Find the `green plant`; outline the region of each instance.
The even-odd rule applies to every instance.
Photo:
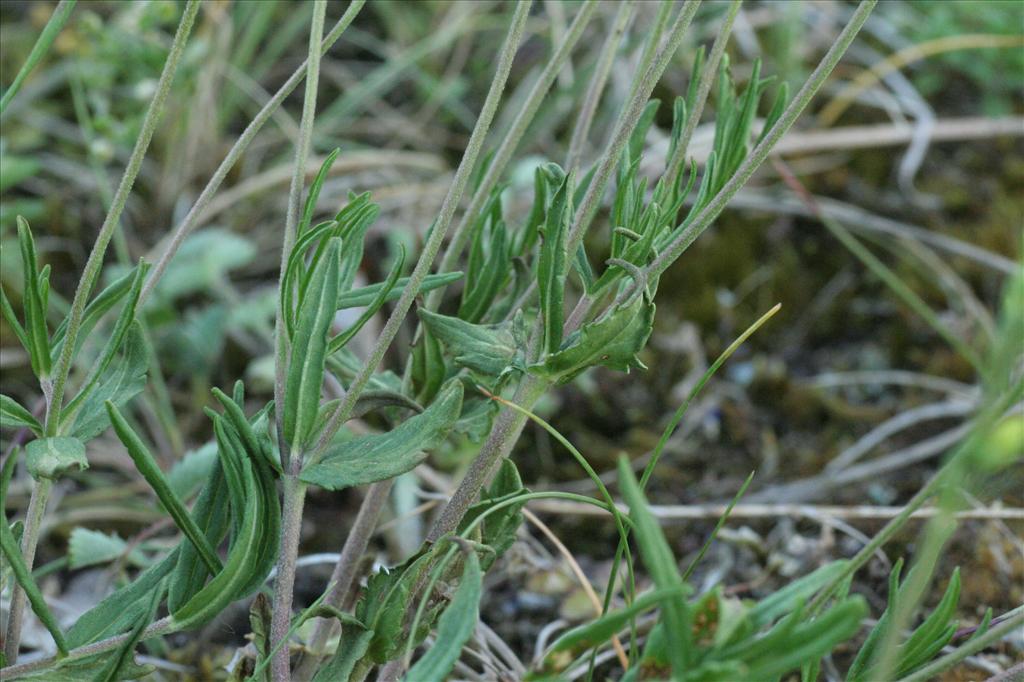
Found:
[[[232,604],[254,596],[250,616],[255,653],[236,674],[255,679],[360,680],[379,668],[379,679],[444,680],[476,627],[484,573],[513,544],[526,501],[548,497],[570,498],[605,510],[614,518],[620,541],[599,617],[558,637],[531,676],[549,680],[580,664],[594,672],[596,650],[621,632],[630,634],[628,679],[718,680],[777,679],[795,670],[815,680],[819,660],[858,633],[867,606],[843,583],[864,559],[829,564],[753,604],[714,591],[696,595],[688,581],[697,560],[682,572],[643,495],[667,440],[696,394],[736,348],[778,309],[763,316],[714,363],[669,424],[639,482],[625,460],[619,461],[619,485],[630,511],[626,516],[582,453],[530,411],[543,395],[597,367],[623,371],[646,368],[641,358],[654,326],[659,279],[724,209],[818,92],[870,13],[875,0],[862,1],[822,61],[792,98],[783,83],[770,103],[761,101],[772,84],[756,65],[738,94],[724,51],[740,0],[728,4],[710,52],[696,58],[688,93],[674,100],[666,170],[652,188],[639,171],[646,139],[660,106],[651,96],[699,12],[700,2],[662,5],[640,50],[638,71],[604,149],[593,164],[584,163],[585,142],[634,7],[624,2],[611,22],[575,125],[565,168],[549,160],[535,168],[533,207],[519,216],[507,211],[500,180],[600,5],[584,2],[514,113],[493,155],[482,154],[531,14],[531,2],[515,2],[487,95],[440,208],[408,276],[403,248],[375,284],[356,285],[369,229],[381,212],[368,193],[354,194],[327,220],[316,222],[322,190],[340,154],[329,153],[307,189],[305,182],[314,142],[320,59],[363,8],[355,0],[325,37],[326,1],[312,4],[306,60],[256,114],[170,237],[155,267],[143,261],[92,296],[201,3],[188,2],[127,166],[62,324],[51,334],[50,266],[40,267],[31,228],[17,221],[22,280],[20,317],[4,291],[2,315],[28,355],[43,397],[43,419],[7,395],[0,402],[4,428],[28,429],[35,437],[23,450],[34,483],[24,525],[0,527],[14,585],[5,651],[5,677],[51,675],[127,679],[145,674],[131,659],[138,643],[210,623]],[[197,258],[174,278],[175,259],[229,172],[261,127],[304,78],[306,84],[290,179],[277,289],[271,304],[275,328],[253,322],[248,329],[273,345],[273,398],[248,411],[242,381],[228,393],[211,386],[219,411],[207,410],[214,443],[165,473],[132,417],[132,401],[144,388],[153,353],[143,305],[186,295],[197,280],[216,286],[230,267],[247,263],[252,254],[222,234],[205,232],[211,262]],[[181,537],[169,551],[146,547],[143,571],[62,631],[30,572],[53,480],[87,466],[86,445],[110,425]],[[372,573],[350,613],[342,610],[392,481],[453,440],[474,449],[473,462],[421,548],[401,565]],[[325,592],[298,615],[293,614],[294,582],[307,490],[334,490],[371,485]],[[918,675],[949,640],[956,589],[905,643],[892,645],[919,601],[920,577],[899,585],[896,571],[888,610],[849,672],[852,680],[876,670]],[[528,492],[508,456],[528,419],[536,420],[566,447],[599,488],[601,497]],[[25,599],[53,635],[57,658],[16,664]],[[687,164],[687,150],[712,88],[716,90],[715,147],[702,173]],[[116,536],[79,534],[71,563],[82,565],[127,550]],[[273,15],[252,5],[243,10],[248,32],[234,63],[248,64]],[[597,262],[585,241],[613,181],[607,257]],[[411,346],[401,376],[380,366],[418,300]],[[385,311],[388,318],[364,361],[350,346],[360,330]],[[383,432],[348,437],[346,422],[372,412],[393,426]],[[74,4],[62,4],[38,44],[44,53]],[[365,308],[345,329],[334,327],[338,310]],[[1006,393],[1001,386],[990,413],[993,422],[1003,417]],[[392,76],[387,68],[364,85],[361,96]],[[351,98],[339,101],[331,121],[357,106]],[[626,561],[622,602],[617,601],[619,560]],[[649,591],[638,590],[640,564],[654,583]],[[198,329],[181,335],[205,338],[207,316],[199,314]],[[415,651],[434,632],[434,647],[414,661]],[[5,487],[17,461],[12,454],[4,464]],[[272,600],[263,590],[276,563]],[[299,645],[297,633],[316,617],[312,630]],[[763,133],[753,135],[757,113],[764,114]],[[339,641],[332,651],[328,640],[340,625]],[[25,73],[42,57],[33,49]],[[21,74],[1,105],[13,100]],[[634,566],[631,536],[642,560]]]

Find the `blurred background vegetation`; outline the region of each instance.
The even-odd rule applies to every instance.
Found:
[[[934,471],[977,396],[973,370],[830,235],[766,165],[717,223],[661,281],[657,327],[645,363],[658,371],[625,375],[600,370],[566,387],[539,409],[612,480],[617,453],[644,456],[695,380],[732,339],[777,301],[783,311],[745,345],[703,394],[670,444],[649,497],[666,512],[729,499],[752,469],[757,472],[747,503],[893,506],[906,501]],[[1009,274],[1019,268],[1024,217],[1024,2],[992,0],[882,2],[816,102],[779,151],[825,208],[856,233],[960,334],[984,335]],[[320,199],[333,214],[351,191],[369,191],[384,210],[373,228],[367,282],[383,279],[401,243],[415,250],[441,203],[490,81],[494,54],[511,10],[505,1],[371,2],[323,61],[311,173],[334,146],[343,150]],[[80,1],[55,46],[4,114],[0,139],[0,278],[16,301],[21,279],[13,216],[24,215],[33,226],[43,261],[54,266],[53,298],[66,305],[138,130],[182,8],[171,0],[120,2]],[[273,370],[270,340],[281,236],[301,97],[294,93],[247,151],[165,277],[145,313],[159,365],[141,402],[146,431],[168,467],[208,442],[209,389],[245,376],[251,391],[269,398]],[[310,3],[216,1],[205,3],[161,124],[128,205],[106,278],[140,257],[153,258],[250,118],[304,57]],[[884,521],[790,511],[741,516],[731,521],[694,580],[723,582],[741,596],[775,585],[828,559],[851,554]],[[590,613],[562,558],[529,526],[525,538],[491,576],[484,619],[528,660],[538,631],[556,617],[572,621]],[[767,74],[797,86],[854,8],[839,0],[747,1],[742,8],[729,48],[733,74],[742,82],[759,57]],[[106,436],[87,471],[65,482],[37,564],[63,554],[72,530],[83,526],[134,538],[159,516],[116,440]],[[999,613],[1024,602],[1024,523],[1019,519],[967,520],[946,554],[939,575],[965,564],[961,622],[975,624],[987,606]],[[510,211],[530,205],[533,168],[542,160],[563,158],[574,115],[617,3],[608,2],[600,10],[528,132],[507,180]],[[399,483],[378,547],[382,561],[394,560],[417,546],[421,489],[444,489],[467,461],[452,451]],[[521,101],[577,3],[538,2],[511,76],[507,101]],[[6,0],[0,4],[0,77],[6,89],[55,5]],[[528,486],[590,491],[590,484],[542,432],[528,429],[515,455]],[[641,1],[597,115],[586,158],[598,155],[628,90],[639,43],[658,6]],[[614,528],[603,520],[550,510],[543,516],[590,575],[600,577],[612,555]],[[359,503],[359,492],[315,494],[301,553],[337,552]],[[654,94],[665,103],[686,90],[695,49],[713,38],[723,4],[705,1],[685,43]],[[200,677],[212,675],[240,643],[223,627],[166,653],[167,660]],[[53,573],[48,589],[62,596],[70,615],[89,606],[125,562],[84,571]],[[27,358],[5,326],[0,326],[0,364],[4,394],[34,396]],[[665,521],[678,555],[696,552],[716,518]],[[985,502],[1024,507],[1022,467],[986,482]],[[663,104],[648,142],[644,172],[657,176],[671,122],[671,107]],[[881,558],[854,588],[882,605],[888,565]],[[876,468],[825,468],[849,449]],[[326,563],[299,575],[315,596],[331,566]],[[692,144],[697,161],[709,150],[714,116]],[[888,551],[890,560],[914,547],[914,525]],[[978,658],[947,679],[976,679],[987,662]],[[843,88],[874,69],[877,75],[847,103]],[[516,108],[500,113],[488,145],[494,149]],[[5,505],[23,509],[27,489],[16,482]],[[587,249],[597,260],[607,248],[598,235]],[[331,2],[328,23],[345,9]],[[1001,664],[1022,654],[1007,648]]]

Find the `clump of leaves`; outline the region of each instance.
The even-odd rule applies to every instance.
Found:
[[[107,243],[114,232],[200,3],[189,2],[137,146],[64,324],[49,330],[50,267],[41,267],[28,223],[17,221],[23,273],[20,317],[3,291],[2,315],[27,353],[46,407],[42,419],[7,395],[0,400],[3,427],[27,429],[36,437],[24,447],[26,468],[35,481],[27,522],[0,528],[15,587],[6,661],[16,660],[21,607],[25,598],[52,634],[62,659],[19,665],[5,672],[123,679],[144,674],[131,660],[138,642],[211,623],[231,604],[257,594],[250,611],[255,653],[235,674],[253,679],[287,679],[292,645],[299,644],[307,679],[360,680],[381,666],[380,679],[394,680],[411,664],[407,680],[446,680],[476,625],[484,574],[515,540],[526,501],[542,494],[527,491],[508,455],[535,402],[549,390],[597,367],[626,371],[645,369],[642,357],[654,324],[659,276],[712,221],[805,107],[867,18],[875,0],[865,0],[807,85],[792,100],[780,86],[770,107],[761,105],[770,81],[760,77],[760,65],[738,95],[726,62],[695,70],[690,93],[674,100],[669,167],[653,188],[638,174],[646,137],[660,104],[647,100],[696,13],[697,3],[686,3],[669,23],[668,3],[644,48],[639,76],[604,155],[587,169],[545,162],[535,170],[533,206],[524,216],[508,215],[498,182],[510,154],[496,154],[476,183],[473,212],[452,245],[469,245],[464,274],[452,268],[429,274],[475,168],[529,14],[530,2],[517,3],[488,96],[448,195],[410,274],[402,250],[381,282],[355,287],[369,230],[381,211],[368,194],[352,194],[334,217],[315,223],[319,195],[339,152],[328,155],[301,203],[305,158],[311,135],[325,6],[313,7],[309,59],[258,114],[264,121],[304,76],[308,80],[277,300],[275,400],[255,400],[238,381],[229,393],[211,390],[220,411],[208,410],[213,448],[189,461],[190,472],[165,473],[132,418],[131,400],[144,389],[151,352],[140,304],[153,289],[210,197],[204,192],[153,271],[143,262],[92,297]],[[599,484],[602,499],[574,497],[613,513],[631,582],[625,607],[611,609],[612,578],[602,616],[558,638],[535,677],[555,677],[635,621],[639,615],[657,610],[656,622],[642,647],[634,639],[627,679],[776,679],[794,670],[813,680],[819,660],[856,633],[867,610],[862,599],[830,588],[851,566],[833,563],[754,604],[726,598],[720,589],[695,596],[645,501],[643,485],[621,461],[619,483],[631,513],[624,517],[581,453],[570,451]],[[180,536],[174,546],[62,632],[31,574],[35,545],[52,480],[88,466],[88,444],[110,425]],[[306,488],[337,490],[360,485],[386,486],[453,441],[479,449],[473,466],[422,548],[402,564],[370,575],[350,614],[340,609],[345,590],[329,590],[297,616],[290,609]],[[948,641],[951,607],[946,601],[897,652],[899,672],[916,671]],[[718,79],[715,148],[702,173],[682,174],[687,146],[712,79]],[[587,2],[515,120],[520,136],[596,6]],[[418,324],[402,375],[379,367],[411,306],[424,292],[433,292],[417,309]],[[613,176],[607,260],[593,263],[583,240]],[[315,616],[342,625],[336,650],[296,638],[301,626]],[[365,362],[348,347],[372,317],[390,309],[389,319]],[[347,420],[373,412],[385,415],[390,429],[345,440],[337,437]],[[654,588],[638,594],[627,539],[632,534]],[[349,537],[356,555],[362,554],[376,518],[369,511]],[[325,40],[335,41],[363,4],[355,1]],[[347,328],[334,327],[338,310],[364,308]],[[276,561],[278,569],[272,604],[260,592]],[[250,139],[248,128],[225,160],[226,173]],[[436,645],[413,662],[416,649],[433,631]],[[164,279],[165,295],[188,290],[187,283]],[[869,673],[875,657],[870,645],[857,663]],[[101,550],[115,538],[78,535]],[[755,138],[752,122],[766,108],[764,132]],[[446,307],[443,294],[454,284],[462,288]],[[346,590],[356,576],[338,564]],[[65,401],[72,366],[82,369]],[[14,471],[13,456],[4,465],[4,487]],[[89,336],[106,338],[97,350],[84,342]],[[874,640],[888,636],[884,617]]]

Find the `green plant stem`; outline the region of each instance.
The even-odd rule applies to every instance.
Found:
[[[912,674],[902,678],[897,682],[925,682],[936,679],[940,674],[974,654],[999,641],[1004,637],[1018,630],[1024,623],[1024,611],[1001,622],[979,637],[970,640],[953,651],[925,666]]]
[[[9,87],[0,98],[0,117],[6,109],[8,104],[19,90],[25,79],[44,57],[70,16],[77,0],[61,0],[37,39],[25,62],[20,69]]]
[[[152,269],[140,294],[139,303],[140,308],[150,295],[183,242],[198,224],[224,179],[241,157],[265,123],[270,119],[290,93],[306,78],[308,58],[294,72],[264,105],[237,139],[182,221],[174,230],[161,256]],[[366,0],[352,0],[345,12],[321,43],[321,55],[326,53],[353,21]]]
[[[601,48],[597,63],[590,81],[573,130],[566,162],[566,173],[578,170],[583,152],[596,111],[611,71],[612,65],[635,9],[633,1],[628,0],[621,4],[604,43]],[[667,11],[672,5],[665,2],[659,10],[659,15],[663,14],[667,17]],[[653,43],[647,43],[648,48]]]
[[[34,480],[22,536],[21,550],[27,570],[32,571],[42,521],[53,484],[52,479],[43,478]],[[5,656],[10,663],[16,663],[20,642],[21,630],[26,602],[26,594],[19,584],[15,582],[12,588],[9,616],[5,640]]]
[[[728,9],[714,41],[707,61],[701,74],[691,112],[687,112],[687,121],[674,152],[674,156],[666,161],[667,186],[672,187],[676,186],[685,163],[688,147],[705,107],[710,90],[717,76],[721,60],[725,52],[735,19],[743,0],[733,0]]]
[[[274,388],[276,429],[284,481],[284,503],[277,577],[275,585],[270,632],[270,645],[274,649],[270,669],[273,680],[290,680],[289,651],[286,645],[290,625],[296,561],[301,533],[302,515],[306,486],[298,478],[301,463],[301,452],[292,452],[284,436],[283,415],[285,411],[285,380],[288,369],[288,344],[285,332],[284,289],[287,285],[285,275],[295,242],[307,161],[312,139],[320,66],[320,54],[327,0],[316,0],[310,27],[304,102],[289,195],[280,266],[279,303],[275,324],[275,381]]]
[[[561,43],[537,79],[510,126],[509,130],[488,166],[487,171],[455,229],[451,240],[442,257],[438,272],[453,271],[471,235],[471,227],[490,196],[492,189],[496,185],[561,69],[568,60],[570,54],[598,5],[595,0],[588,0],[580,9]],[[443,296],[443,291],[439,289],[427,294],[426,305],[427,310],[436,311]]]
[[[427,534],[427,542],[436,542],[442,537],[455,531],[469,507],[474,503],[499,463],[509,455],[528,418],[524,414],[505,407],[498,415],[487,439],[470,465],[458,487]],[[550,387],[549,383],[537,377],[527,376],[516,390],[513,402],[527,410],[532,410],[537,401]]]
[[[173,79],[201,4],[200,0],[190,0],[185,9],[158,82],[155,93],[143,120],[140,132],[119,185],[113,197],[110,208],[102,225],[86,264],[71,306],[64,343],[54,376],[52,391],[46,411],[45,428],[48,436],[54,436],[60,419],[64,392],[76,347],[83,314],[92,290],[100,274],[106,249],[119,221],[149,145],[155,131],[171,88]]]
[[[771,151],[783,136],[792,126],[829,76],[859,32],[878,0],[862,0],[846,25],[829,50],[776,122],[737,170],[733,176],[683,232],[670,243],[641,273],[649,280],[656,279],[708,228],[734,196],[768,157]]]

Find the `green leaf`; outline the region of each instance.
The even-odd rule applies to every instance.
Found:
[[[657,521],[648,508],[647,503],[626,457],[622,455],[618,462],[620,489],[630,509],[630,518],[634,521],[635,534],[645,566],[659,590],[688,593],[689,589],[683,582],[675,559]],[[661,618],[665,625],[667,635],[675,644],[668,649],[668,655],[674,674],[682,678],[693,659],[691,615],[683,597],[667,597],[662,605]]]
[[[410,669],[404,679],[408,682],[444,682],[460,656],[462,648],[472,635],[479,616],[479,604],[482,594],[482,572],[476,552],[470,548],[465,551],[465,565],[460,583],[451,602],[441,615],[439,620],[434,644]]]
[[[254,567],[261,561],[260,553],[263,547],[260,539],[263,523],[263,512],[260,507],[267,502],[262,495],[256,493],[256,482],[251,463],[243,460],[241,467],[243,489],[251,493],[245,496],[244,507],[236,511],[240,523],[222,570],[183,605],[170,614],[175,628],[186,630],[201,626],[218,615],[241,594],[242,589],[254,579]]]
[[[67,633],[67,639],[70,647],[77,648],[102,639],[119,634],[129,629],[146,607],[154,592],[158,592],[162,595],[168,588],[164,579],[172,570],[180,552],[176,549],[161,561],[142,572],[131,582],[111,594],[79,618]]]
[[[204,534],[210,547],[218,547],[227,533],[231,520],[227,484],[220,459],[215,459],[207,469],[205,482],[191,512],[191,517]],[[210,572],[193,544],[187,541],[179,544],[174,569],[169,582],[167,603],[169,611],[176,611],[201,590]],[[214,454],[218,454],[215,447]]]
[[[849,563],[845,559],[827,564],[800,578],[790,582],[784,587],[762,599],[750,610],[749,617],[754,626],[759,629],[771,623],[780,617],[790,613],[816,593],[821,588],[843,573]]]
[[[105,672],[110,663],[112,657],[109,651],[91,656],[59,661],[53,666],[31,672],[11,679],[21,681],[58,682],[94,682],[98,679],[119,680],[145,680],[156,669],[151,665],[140,665],[126,659],[114,678],[97,677]]]
[[[24,591],[33,611],[51,634],[60,652],[64,654],[68,653],[68,646],[57,620],[49,609],[22,556],[20,548],[16,539],[8,524],[7,518],[0,505],[0,548],[14,574],[15,579]]]
[[[149,266],[141,261],[135,270],[129,293],[107,342],[91,369],[86,380],[75,397],[62,411],[72,415],[77,413],[80,405],[87,401],[115,357],[125,339],[131,331],[135,320],[136,306],[140,295],[143,282]]]
[[[295,450],[300,451],[305,444],[315,424],[320,403],[330,325],[335,313],[339,280],[339,256],[341,248],[341,240],[332,237],[327,247],[324,257],[314,271],[304,295],[300,301],[285,388],[284,423],[284,438]]]
[[[573,177],[571,173],[567,176],[554,164],[548,164],[549,183],[553,185],[558,182],[546,214],[542,233],[543,241],[538,261],[538,279],[541,313],[544,326],[544,340],[543,347],[549,354],[557,351],[562,341],[565,279],[568,268],[567,242],[572,214],[572,193]]]
[[[625,608],[607,612],[591,622],[572,628],[560,636],[550,647],[546,658],[550,659],[551,655],[561,651],[571,651],[579,653],[602,644],[607,641],[637,616],[660,605],[664,600],[672,598],[684,598],[687,594],[680,589],[664,590],[658,589],[641,594]]]
[[[445,363],[440,343],[428,327],[422,326],[420,338],[415,344],[412,350],[411,373],[411,383],[416,400],[421,403],[427,403],[434,399],[448,374],[448,369]]]
[[[111,654],[107,654],[107,663],[94,679],[95,682],[116,682],[125,678],[125,674],[137,675],[138,671],[135,665],[133,653],[145,630],[154,619],[161,600],[162,590],[158,589],[153,591],[146,609],[141,614],[126,641]]]
[[[500,510],[488,515],[484,521],[480,541],[495,551],[486,555],[481,562],[483,570],[487,569],[514,544],[517,532],[523,521],[522,508],[526,501],[516,504],[508,504]],[[523,484],[515,464],[509,457],[502,461],[498,472],[489,488],[481,497],[481,501],[474,504],[467,511],[459,525],[459,535],[464,535],[465,529],[481,515],[496,505],[501,504],[512,498],[521,496],[530,491]]]
[[[419,308],[417,313],[432,335],[442,343],[458,364],[486,376],[498,376],[515,361],[518,351],[516,341],[513,335],[511,321],[494,325],[473,324],[456,317],[447,316],[431,312],[424,308]]]
[[[48,377],[52,366],[46,320],[46,306],[40,281],[40,274],[35,246],[31,230],[23,217],[17,216],[17,228],[22,260],[23,280],[23,292],[26,338],[29,343],[28,350],[33,371],[39,379]]]
[[[529,370],[534,373],[555,379],[563,383],[570,380],[589,367],[599,365],[626,372],[632,367],[646,368],[636,355],[644,348],[653,328],[655,305],[644,295],[634,297],[633,301],[617,307],[598,320],[583,325],[577,334],[570,337],[563,348],[547,356],[544,361],[530,366]]]
[[[271,648],[270,641],[270,636],[272,616],[272,608],[270,600],[267,595],[261,592],[256,595],[249,610],[249,619],[252,641],[257,653],[257,662],[267,659]],[[269,675],[264,675],[262,679],[269,679]],[[256,675],[252,675],[252,679],[258,679]]]
[[[11,328],[15,335],[26,352],[30,352],[31,344],[26,331],[22,326],[17,317],[9,300],[5,290],[0,281],[0,312],[5,320]]]
[[[328,355],[333,354],[346,346],[349,342],[382,307],[389,294],[394,288],[405,263],[406,253],[405,247],[401,245],[399,255],[376,297],[353,324],[342,333],[331,339],[328,348]]]
[[[36,479],[43,478],[54,479],[73,468],[82,469],[89,468],[84,444],[76,438],[68,437],[55,437],[35,440],[25,445],[27,470]]]
[[[136,270],[132,269],[114,281],[102,290],[85,308],[76,343],[76,353],[91,331],[104,315],[110,310],[130,291],[136,275]],[[55,360],[60,356],[69,320],[65,317],[52,336],[52,347],[51,358]]]
[[[840,603],[812,621],[805,622],[795,627],[786,628],[786,621],[781,621],[773,630],[763,636],[765,646],[759,647],[756,643],[746,647],[742,657],[746,659],[748,669],[744,679],[759,680],[774,679],[809,662],[817,660],[829,653],[839,644],[853,637],[859,631],[861,620],[869,613],[863,597],[855,596]],[[756,657],[750,657],[749,653],[757,648],[759,653]],[[774,635],[774,631],[779,631],[779,636]]]
[[[338,310],[367,306],[373,303],[386,283],[382,282],[343,292],[338,297],[337,306]],[[421,294],[446,286],[463,278],[463,272],[455,272],[427,275],[420,289]],[[396,301],[403,292],[409,281],[409,277],[400,277],[384,298],[384,303]]]
[[[313,678],[313,682],[336,682],[350,680],[357,664],[364,658],[375,635],[373,630],[343,624],[337,651],[327,664],[321,667]]]
[[[70,421],[72,425],[67,431],[71,434],[86,443],[107,428],[109,424],[109,416],[104,406],[108,400],[118,407],[122,407],[145,388],[148,357],[145,342],[140,324],[136,322],[131,325],[125,345],[125,351],[123,357],[107,371],[94,388],[89,400],[79,403],[77,412],[62,412],[62,426]]]
[[[413,596],[412,592],[432,564],[436,553],[432,547],[412,557],[403,564],[392,569],[383,568],[369,577],[362,596],[356,606],[355,615],[374,634],[367,649],[366,658],[374,663],[381,664],[394,658],[405,649],[410,636],[418,643],[428,634],[437,609],[430,610],[421,621],[422,628],[419,632],[411,634],[404,632],[403,624]]]
[[[98,531],[79,527],[71,531],[68,548],[69,568],[76,569],[106,563],[116,560],[124,554],[128,548],[127,543],[116,534],[108,534]],[[143,565],[147,562],[140,549],[136,548],[128,554],[129,560],[136,565]]]
[[[196,524],[179,498],[175,495],[155,459],[112,402],[106,401],[106,407],[110,420],[117,435],[126,448],[137,469],[153,490],[177,526],[199,552],[202,559],[212,573],[220,571],[222,566],[214,548],[209,545],[205,535]]]
[[[340,152],[340,148],[335,148],[325,159],[309,188],[302,217],[297,228],[297,235],[302,235],[309,227],[312,223],[312,216],[315,211],[317,202],[327,175]]]
[[[37,436],[42,436],[42,426],[29,411],[14,400],[6,395],[0,394],[0,426],[8,428],[14,428],[27,427]]]
[[[426,458],[426,452],[442,444],[461,411],[463,389],[460,380],[452,379],[443,386],[434,402],[422,413],[407,420],[388,433],[358,437],[330,448],[320,462],[308,464],[301,472],[300,480],[333,490],[389,479],[411,470]]]

